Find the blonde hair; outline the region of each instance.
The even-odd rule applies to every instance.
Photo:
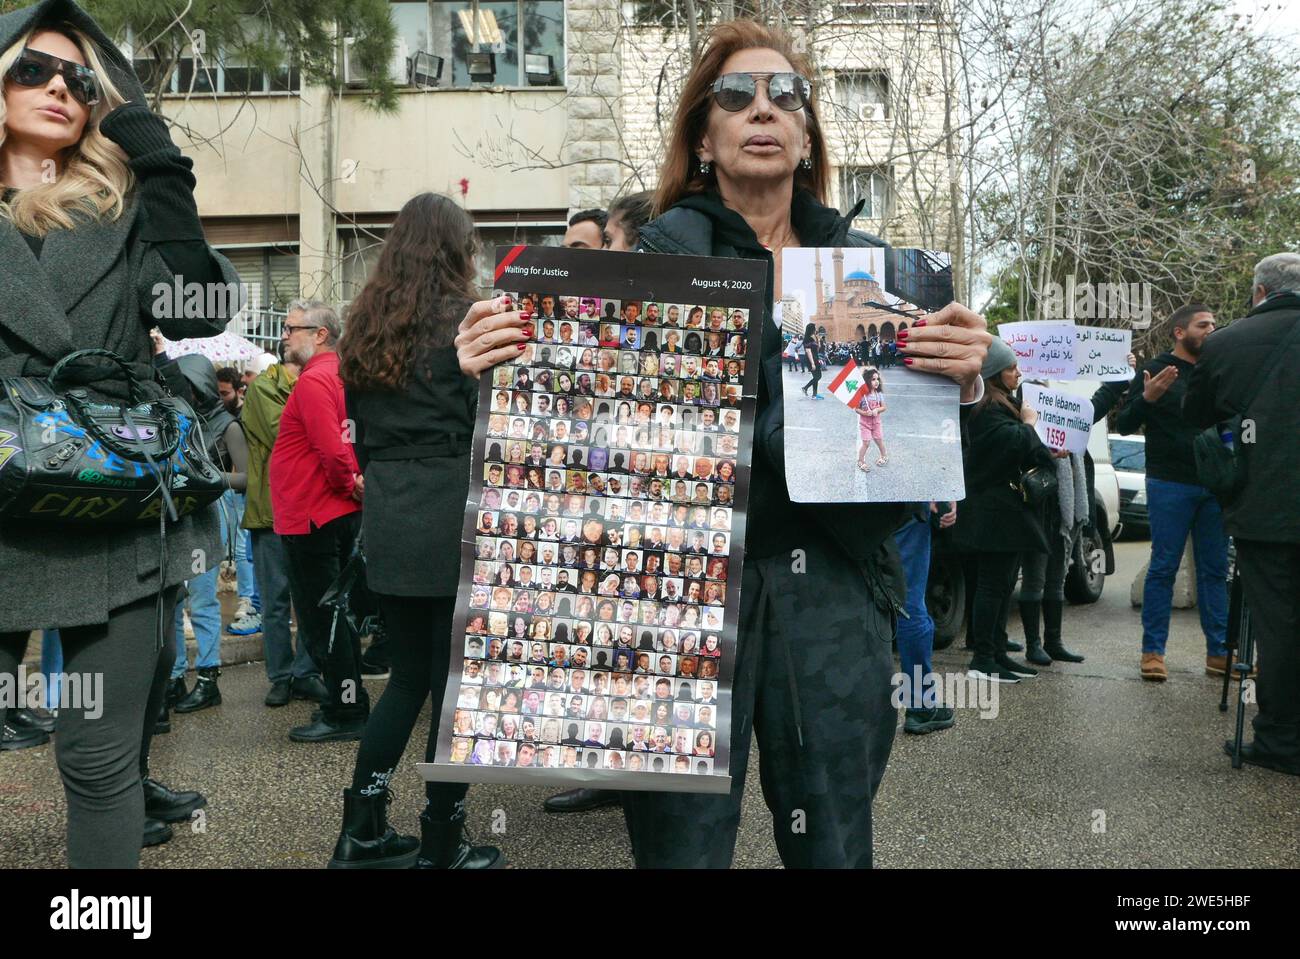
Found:
[[[0,202],[0,216],[9,219],[20,232],[43,237],[55,228],[73,229],[76,225],[74,214],[81,213],[85,218],[117,220],[124,212],[126,195],[133,185],[133,177],[120,148],[100,132],[99,123],[112,110],[127,101],[110,77],[92,39],[82,31],[65,24],[37,26],[0,55],[0,78],[6,77],[23,50],[36,34],[47,31],[58,32],[76,43],[88,65],[96,73],[101,92],[101,101],[92,107],[80,141],[65,150],[63,171],[56,180],[20,191],[9,203]],[[4,148],[6,108],[0,95],[0,151]]]

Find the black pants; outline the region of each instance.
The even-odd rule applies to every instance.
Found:
[[[970,632],[973,649],[973,659],[986,666],[995,656],[1005,654],[1006,624],[1017,571],[1019,566],[1019,554],[1014,552],[982,552],[974,554],[975,572],[975,588],[971,611]]]
[[[813,395],[817,395],[817,389],[821,374],[820,368],[816,368],[812,370],[811,379],[804,385],[803,390],[812,389]]]
[[[1295,764],[1300,764],[1300,545],[1240,540],[1236,542],[1236,557],[1256,645],[1259,666],[1256,689],[1259,712],[1253,721],[1256,747]]]
[[[361,523],[361,512],[356,512],[337,518],[306,534],[282,536],[288,561],[290,586],[300,637],[305,637],[307,647],[328,691],[328,701],[321,706],[324,719],[333,724],[364,720],[369,712],[369,700],[361,680],[360,663],[360,639],[343,614],[319,605],[320,599],[334,582],[351,556]]]
[[[641,868],[727,868],[732,861],[752,735],[759,737],[761,785],[779,854],[786,867],[865,868],[872,863],[872,800],[881,781],[892,746],[898,716],[890,702],[893,620],[876,606],[860,570],[843,556],[818,547],[806,549],[806,572],[792,573],[790,556],[746,560],[741,599],[738,655],[731,698],[730,765],[733,786],[727,795],[644,792],[624,792],[624,809],[636,865]]]
[[[440,715],[449,670],[452,618],[455,605],[455,597],[402,597],[380,594],[378,598],[386,626],[391,663],[391,675],[386,688],[370,716],[359,748],[352,786],[354,790],[367,794],[383,791],[401,759],[425,701],[432,701],[432,710],[424,761],[434,762]],[[425,784],[429,815],[436,821],[444,821],[454,816],[469,787],[464,784],[429,782]]]
[[[80,701],[60,704],[56,721],[55,752],[68,806],[67,857],[72,868],[133,868],[138,865],[144,826],[144,802],[141,780],[147,768],[149,743],[175,653],[168,634],[160,653],[156,633],[156,597],[151,596],[111,611],[107,624],[60,629],[65,675],[83,677]],[[14,677],[26,651],[28,632],[0,634],[0,673]],[[164,591],[164,624],[173,623],[176,588]],[[6,710],[0,705],[0,724]]]

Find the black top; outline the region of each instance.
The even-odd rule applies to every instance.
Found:
[[[1182,404],[1195,364],[1179,359],[1170,351],[1159,355],[1138,371],[1127,392],[1124,406],[1117,419],[1116,425],[1119,433],[1132,434],[1144,427],[1146,474],[1149,478],[1199,486],[1193,455],[1193,441],[1199,431],[1183,419]],[[1177,368],[1178,376],[1165,393],[1153,404],[1143,399],[1144,371],[1149,372],[1152,377],[1171,364]]]
[[[806,357],[811,349],[811,360],[814,372],[821,373],[821,365],[818,351],[816,337],[805,336],[803,340],[803,347]]]
[[[348,415],[356,424],[355,452],[365,479],[363,522],[369,587],[378,593],[402,596],[455,596],[461,562],[461,526],[468,496],[471,445],[478,394],[477,383],[462,374],[454,347],[434,349],[427,363],[417,363],[405,392],[345,389]]]
[[[1300,473],[1300,331],[1300,293],[1279,293],[1254,307],[1247,316],[1210,335],[1186,387],[1183,412],[1193,429],[1205,428],[1238,415],[1243,416],[1243,434],[1233,440],[1245,461],[1246,477],[1244,489],[1224,508],[1225,531],[1239,539],[1300,545],[1300,505],[1291,489]],[[1245,421],[1249,421],[1253,442],[1247,441]]]

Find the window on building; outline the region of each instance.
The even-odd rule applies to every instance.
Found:
[[[878,166],[845,166],[840,169],[840,182],[841,204],[846,209],[852,208],[861,200],[866,201],[858,217],[866,219],[883,220],[893,215],[894,201],[891,170]]]
[[[433,26],[431,52],[444,60],[441,85],[462,88],[477,84],[493,86],[564,86],[564,0],[431,0]],[[492,59],[476,57],[472,64],[469,54],[488,54]]]
[[[933,21],[939,19],[939,8],[937,4],[927,3],[891,2],[873,2],[873,0],[837,0],[833,6],[833,18],[838,21],[873,21],[892,20]]]
[[[834,79],[836,92],[835,104],[842,118],[849,121],[860,120],[885,119],[889,117],[889,84],[888,73],[884,71],[837,71]]]
[[[285,63],[269,76],[264,69],[253,66],[237,51],[210,51],[205,55],[195,56],[190,48],[185,51],[188,55],[180,59],[165,82],[160,76],[161,66],[157,51],[135,44],[133,31],[128,30],[127,45],[132,51],[132,65],[146,89],[151,92],[161,84],[164,93],[185,94],[238,94],[272,92],[296,92],[300,87],[300,70]],[[259,30],[257,21],[249,21],[245,29]]]

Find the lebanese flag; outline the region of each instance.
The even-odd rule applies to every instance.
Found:
[[[855,408],[868,391],[868,384],[862,370],[851,358],[838,372],[829,385],[829,391],[838,399],[851,408]]]

